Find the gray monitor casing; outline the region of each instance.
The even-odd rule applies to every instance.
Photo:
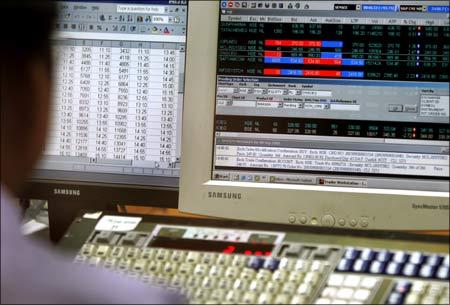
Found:
[[[189,19],[187,52],[186,83],[182,149],[183,157],[180,186],[179,209],[184,212],[234,219],[285,224],[317,226],[333,226],[352,229],[373,230],[449,230],[449,194],[445,192],[437,192],[379,189],[363,189],[334,187],[252,183],[246,182],[229,182],[212,180],[217,52],[219,10],[217,1],[191,1],[189,5]]]

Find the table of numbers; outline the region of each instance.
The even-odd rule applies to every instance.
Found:
[[[179,102],[180,47],[176,44],[168,43],[79,40],[56,41],[54,54],[57,62],[54,74],[55,81],[53,119],[46,155],[54,156],[86,158],[93,162],[100,160],[130,160],[152,167],[169,167],[176,162],[177,121]]]

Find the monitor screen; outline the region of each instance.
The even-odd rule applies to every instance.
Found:
[[[340,2],[333,1],[220,1],[217,58],[217,76],[212,173],[212,180],[241,182],[398,190],[409,190],[449,192],[449,76],[450,44],[449,7],[446,1],[376,1],[372,3],[357,1]]]
[[[183,96],[184,92],[185,56],[187,25],[187,0],[160,0],[154,1],[57,1],[59,14],[56,24],[56,32],[53,39],[55,60],[52,121],[45,153],[34,174],[35,179],[69,180],[73,181],[115,183],[134,185],[177,187],[179,177]]]

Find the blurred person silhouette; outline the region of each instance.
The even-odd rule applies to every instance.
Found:
[[[20,232],[20,214],[18,201],[13,197],[19,193],[27,176],[40,155],[45,143],[50,107],[52,81],[51,74],[52,66],[50,38],[56,13],[53,2],[45,0],[1,0],[0,5],[0,67],[1,85],[0,89],[1,107],[1,267],[1,303],[53,303],[64,304],[71,303],[162,304],[180,303],[183,299],[160,288],[152,287],[114,273],[73,264],[44,245],[24,238]]]

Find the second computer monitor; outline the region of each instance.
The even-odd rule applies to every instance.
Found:
[[[372,4],[362,1],[349,1],[345,4],[338,1],[204,1],[190,4],[191,17],[187,67],[190,72],[187,82],[183,155],[184,159],[180,207],[184,211],[232,218],[303,225],[317,225],[364,229],[448,229],[449,189],[449,111],[448,64],[450,56],[448,6],[445,1],[383,1]],[[201,15],[204,26],[194,21]]]
[[[49,200],[52,228],[60,227],[57,234],[52,234],[56,240],[80,209],[103,209],[114,204],[148,205],[177,208],[181,155],[181,132],[184,91],[185,59],[187,27],[187,1],[162,0],[158,1],[68,1],[56,1],[58,12],[53,40],[54,52],[54,74],[53,106],[48,141],[44,155],[29,181],[23,197]]]

